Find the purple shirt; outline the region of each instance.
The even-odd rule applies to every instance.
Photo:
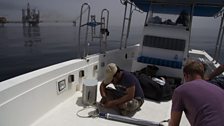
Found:
[[[134,75],[129,72],[122,70],[123,74],[122,73],[122,78],[118,84],[114,86],[116,87],[116,89],[120,88],[120,90],[124,90],[122,91],[126,92],[126,89],[134,85],[135,85],[135,97],[142,98],[144,98],[144,94],[139,81]]]
[[[192,126],[224,126],[224,90],[218,87],[203,80],[196,80],[188,82],[184,84],[175,89],[172,100],[172,110],[170,111],[180,112],[184,111],[186,115],[187,118]]]

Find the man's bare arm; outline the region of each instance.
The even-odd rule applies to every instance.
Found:
[[[120,105],[134,98],[135,90],[135,86],[134,85],[128,88],[127,89],[126,94],[123,96],[121,98],[110,101],[108,101],[105,105],[105,106],[110,107],[115,107]]]
[[[224,65],[220,65],[219,67],[215,69],[212,73],[208,75],[208,80],[210,80],[219,75],[223,72],[224,72]]]
[[[106,97],[106,88],[108,84],[105,84],[103,81],[100,86],[100,93],[102,97]]]
[[[182,112],[171,112],[171,118],[169,122],[169,126],[179,126],[182,114]]]

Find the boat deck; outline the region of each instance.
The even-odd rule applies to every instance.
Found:
[[[87,126],[85,125],[110,126],[116,126],[121,125],[123,126],[128,125],[132,125],[134,124],[129,124],[127,123],[109,120],[102,118],[94,117],[96,118],[82,118],[76,115],[78,111],[83,109],[84,107],[82,104],[82,93],[81,91],[77,91],[74,95],[47,113],[38,120],[31,125],[34,126],[63,126],[61,125],[68,126],[80,125]],[[171,101],[165,102],[161,102],[159,103],[148,100],[145,100],[145,101],[140,111],[139,111],[132,117],[135,118],[150,121],[158,122],[169,119],[170,112],[171,106]],[[181,121],[181,126],[188,126],[189,124],[184,114],[183,113],[183,117]],[[87,109],[86,110],[79,113],[80,115],[87,116],[89,112],[91,112],[95,110],[94,108]],[[99,90],[97,96],[97,101],[99,101],[101,96],[100,97]],[[166,123],[163,123],[165,126],[169,124],[165,122]],[[98,90],[99,88],[100,81],[98,84]]]

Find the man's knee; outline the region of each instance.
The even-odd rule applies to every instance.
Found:
[[[133,99],[131,100],[126,102],[120,106],[121,114],[123,115],[127,115],[131,113],[131,114],[134,113],[139,110],[141,106],[141,105],[144,103],[140,101],[135,99]]]

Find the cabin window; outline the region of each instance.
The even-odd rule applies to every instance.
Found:
[[[180,51],[184,51],[185,49],[185,45],[186,41],[181,39],[171,38],[159,37],[157,36],[145,35],[143,41],[143,46],[145,46],[159,48],[173,50]]]

